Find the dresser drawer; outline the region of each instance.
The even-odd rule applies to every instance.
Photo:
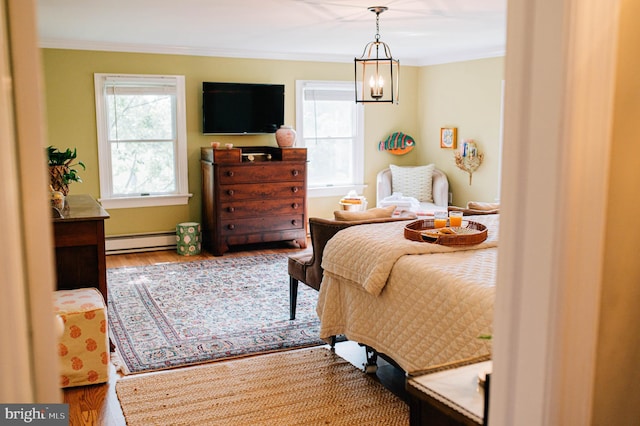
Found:
[[[304,198],[289,198],[285,199],[278,199],[264,200],[246,201],[226,202],[221,204],[220,217],[223,221],[241,218],[253,217],[265,215],[292,215],[303,214],[304,210]]]
[[[287,199],[304,197],[305,191],[305,187],[304,182],[299,182],[260,183],[225,185],[220,185],[219,191],[219,199],[221,203],[225,203],[238,200],[257,199],[257,200],[268,199]]]
[[[54,222],[54,235],[55,247],[71,247],[95,245],[101,243],[100,238],[99,226],[103,226],[103,222],[91,219],[83,221]]]
[[[279,231],[293,229],[303,229],[304,225],[304,216],[302,214],[298,215],[268,216],[233,220],[233,219],[222,221],[221,232],[224,236],[249,234],[254,233],[261,233],[267,231]]]
[[[273,162],[262,165],[254,164],[250,165],[246,164],[230,164],[220,165],[218,169],[218,178],[221,185],[241,183],[270,182],[292,181],[305,182],[306,167],[306,163],[281,163]]]

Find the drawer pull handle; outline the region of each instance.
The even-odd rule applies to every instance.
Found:
[[[298,209],[299,205],[298,203],[293,203],[292,206],[293,209]]]
[[[299,175],[299,171],[297,170],[293,170],[292,173],[293,176],[297,176]]]
[[[233,196],[234,194],[234,190],[230,189],[227,191],[227,193],[228,195]]]
[[[232,171],[227,171],[226,175],[230,177],[234,176],[234,172]]]
[[[229,230],[233,230],[235,229],[235,225],[234,224],[231,224],[227,225],[227,227]]]
[[[292,220],[291,222],[293,226],[297,226],[297,220]]]
[[[227,211],[232,213],[233,211],[234,213],[235,209],[234,207],[229,207],[228,206]]]
[[[299,189],[298,187],[292,187],[292,192],[296,193],[300,190]]]

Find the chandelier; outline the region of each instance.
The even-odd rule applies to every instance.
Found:
[[[355,69],[355,77],[356,103],[380,102],[398,103],[399,77],[399,60],[393,58],[389,46],[380,40],[379,25],[379,15],[389,7],[381,6],[367,8],[376,14],[376,31],[375,40],[367,44],[364,49],[362,56],[354,59]]]

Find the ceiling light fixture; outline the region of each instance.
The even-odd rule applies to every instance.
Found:
[[[375,41],[369,42],[365,47],[362,56],[354,59],[355,71],[356,102],[360,103],[377,102],[398,103],[399,75],[399,69],[400,67],[398,59],[393,59],[389,46],[380,40],[379,27],[379,18],[380,14],[389,8],[385,6],[376,6],[367,8],[376,14],[376,30]]]

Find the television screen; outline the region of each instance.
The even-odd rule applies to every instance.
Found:
[[[278,84],[221,83],[217,82],[203,82],[203,96],[202,100],[203,114],[203,134],[247,134],[274,133],[284,122],[284,85]]]

